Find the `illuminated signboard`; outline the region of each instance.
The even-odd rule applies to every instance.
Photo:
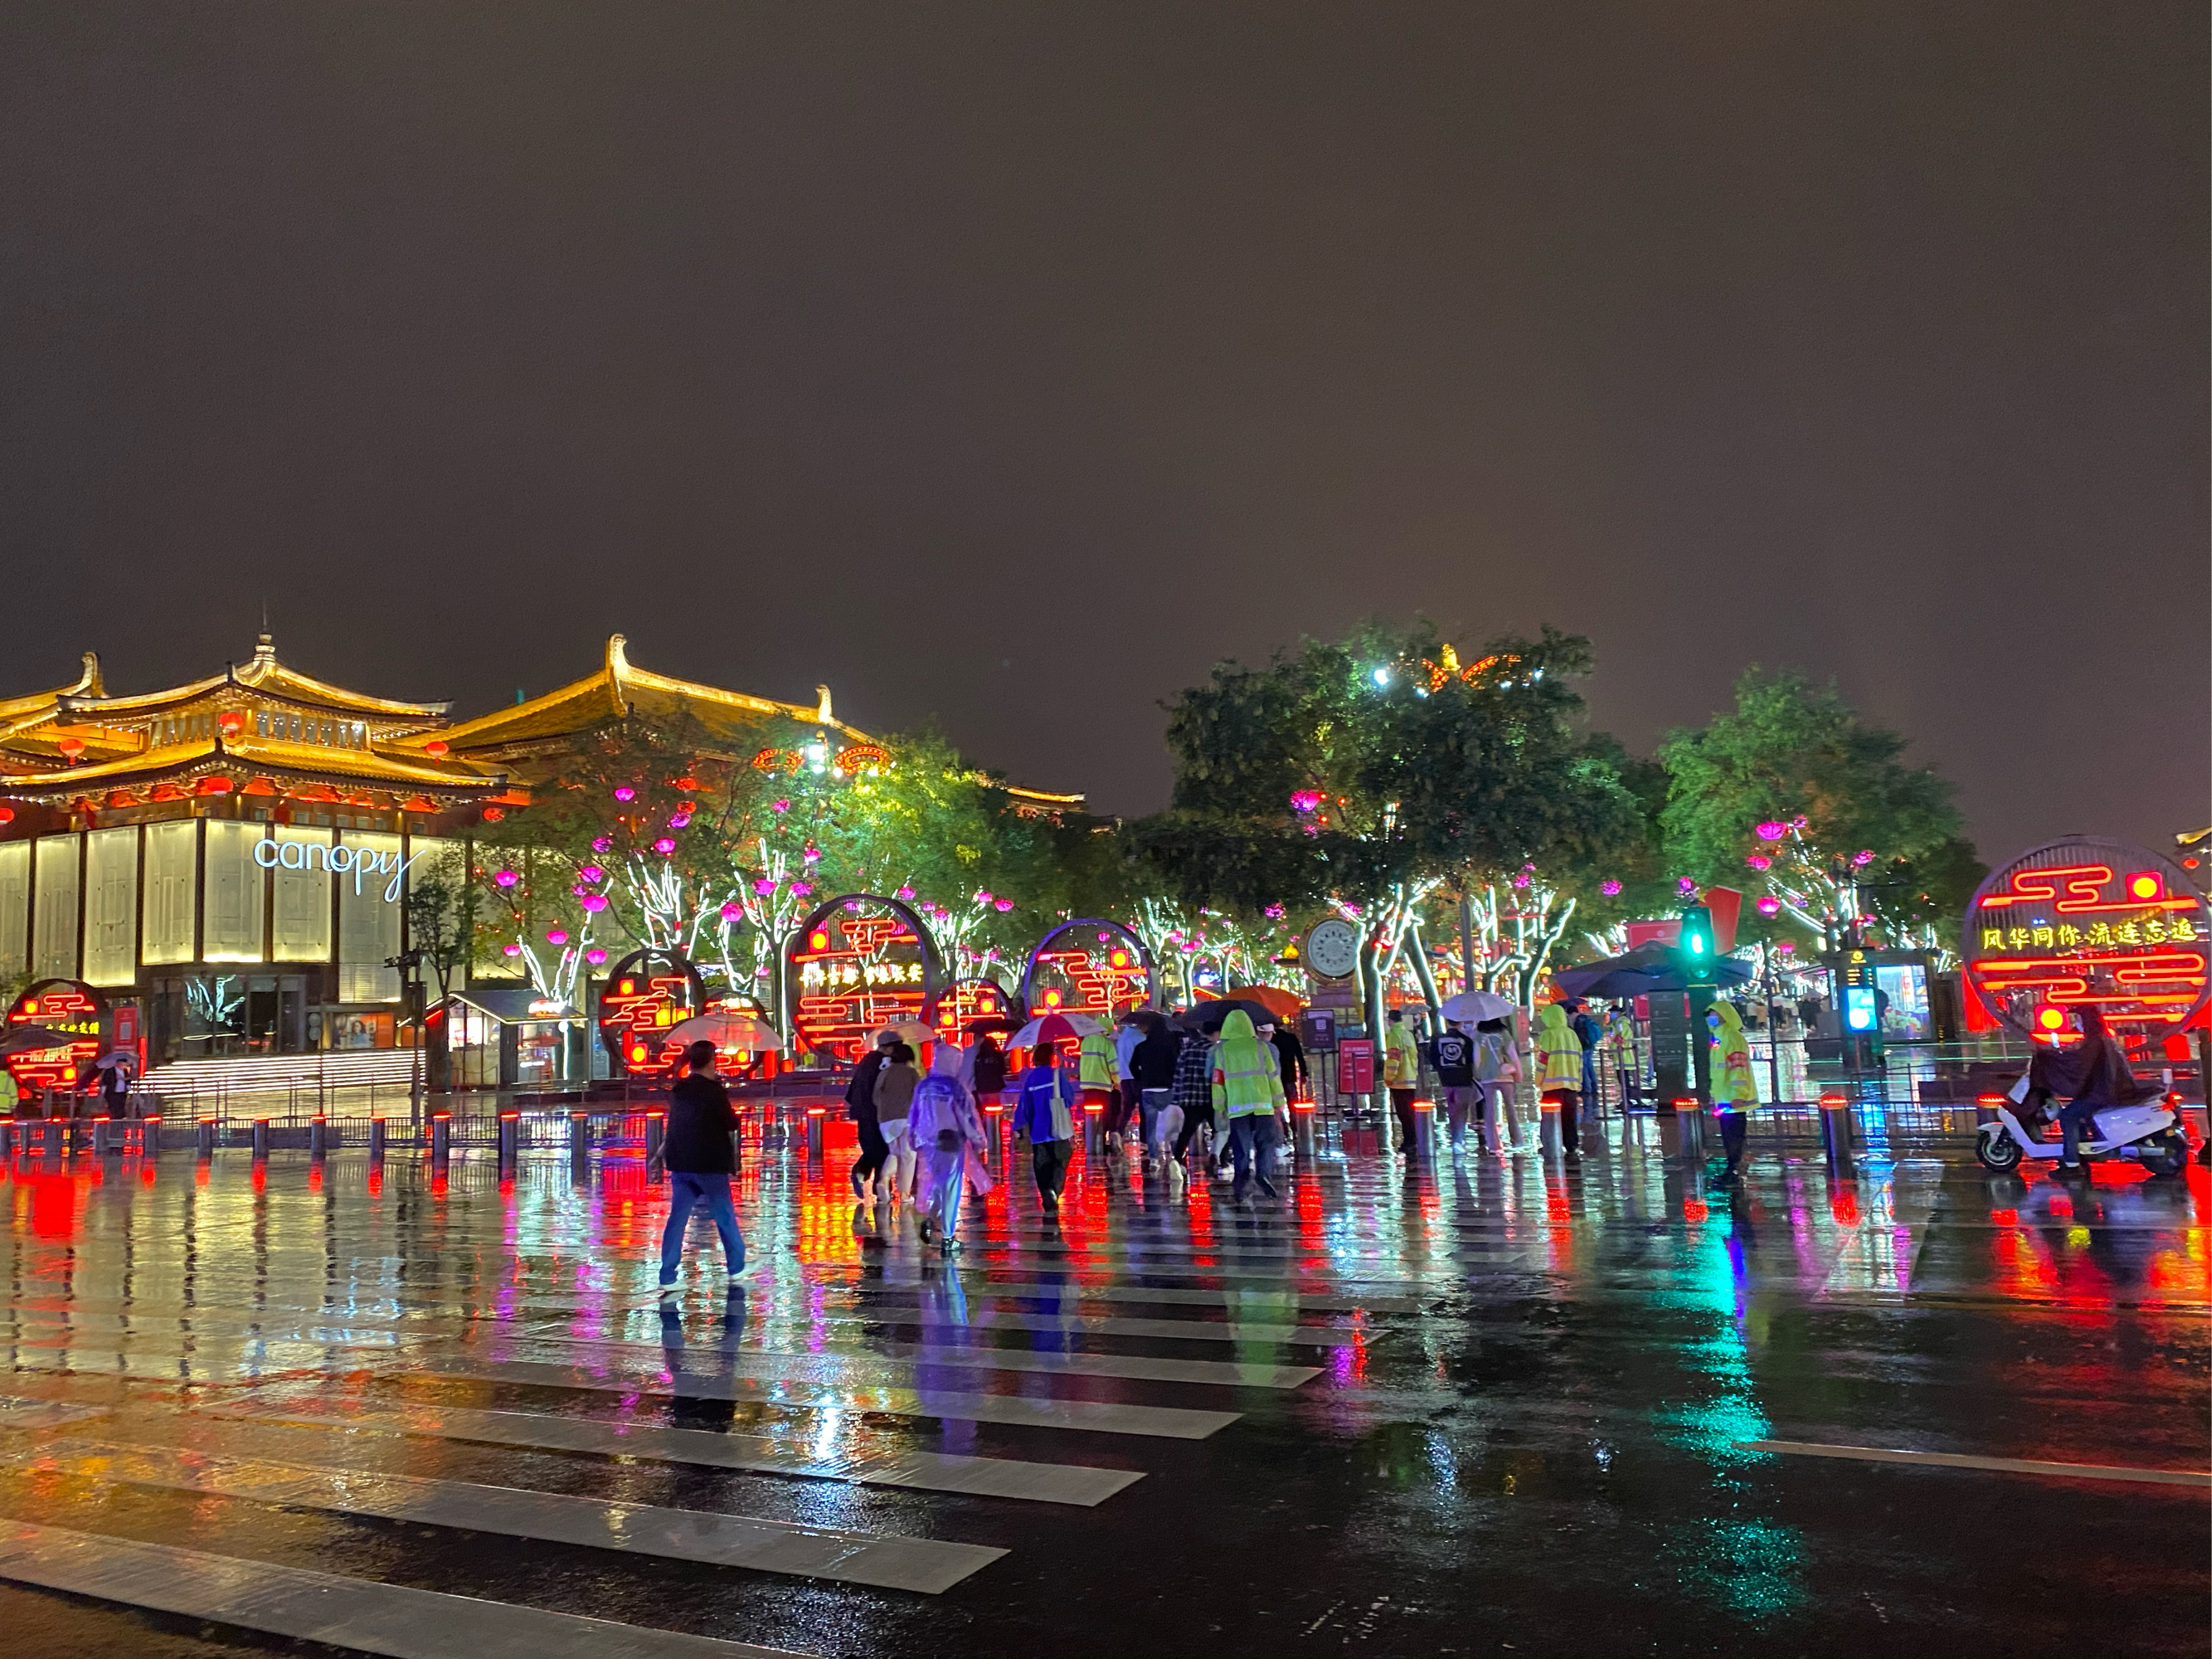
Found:
[[[933,1029],[966,1045],[971,1023],[988,1018],[1012,1019],[1017,1027],[1020,1023],[1012,995],[994,980],[979,978],[957,980],[947,985],[936,999],[927,1020]]]
[[[103,996],[89,984],[52,978],[35,983],[19,997],[6,1013],[6,1024],[11,1027],[29,1024],[68,1036],[70,1042],[57,1047],[26,1050],[5,1055],[4,1066],[27,1100],[47,1087],[65,1090],[76,1087],[83,1070],[102,1052],[103,1021],[107,1007]]]
[[[706,1004],[703,982],[695,966],[680,953],[644,949],[630,954],[617,964],[601,988],[599,1031],[617,1072],[648,1080],[664,1079],[673,1072],[681,1053],[665,1040],[668,1029],[698,1012]]]
[[[867,1050],[878,1031],[895,1021],[919,1021],[939,986],[935,942],[915,913],[897,901],[871,895],[844,895],[828,901],[811,914],[793,934],[787,958],[795,1030],[804,1046],[849,1062]]]
[[[2025,1035],[2051,1036],[2064,1032],[2072,1013],[2084,1007],[2100,1007],[2109,1024],[2131,1036],[2159,1036],[2185,1024],[2203,1004],[2212,979],[2212,914],[2179,870],[2159,854],[2110,839],[2071,837],[2036,848],[1994,871],[1975,894],[1966,918],[1962,949],[1966,981],[1991,1013]]]
[[[1031,953],[1022,987],[1024,1005],[1032,1017],[1056,1012],[1107,1017],[1135,1005],[1156,1006],[1157,987],[1152,961],[1134,933],[1115,923],[1101,920],[1081,920],[1065,922],[1048,933]]]

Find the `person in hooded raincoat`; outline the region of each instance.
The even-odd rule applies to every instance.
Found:
[[[1746,1112],[1758,1102],[1757,1090],[1752,1070],[1748,1043],[1738,1009],[1731,1003],[1719,1000],[1705,1014],[1711,1050],[1710,1070],[1711,1094],[1717,1113],[1726,1163],[1726,1174],[1735,1175],[1742,1159],[1746,1139]]]
[[[1235,1172],[1231,1199],[1241,1202],[1252,1179],[1269,1198],[1279,1196],[1273,1178],[1275,1150],[1281,1136],[1278,1113],[1285,1109],[1279,1057],[1272,1045],[1261,1042],[1250,1016],[1240,1008],[1231,1012],[1222,1024],[1220,1039],[1212,1051],[1211,1099],[1215,1113],[1227,1120]]]
[[[1543,1100],[1557,1103],[1563,1152],[1569,1157],[1578,1157],[1579,1091],[1582,1080],[1582,1043],[1569,1024],[1565,1004],[1552,1000],[1539,1010],[1533,1041],[1537,1054],[1539,1086]]]
[[[908,1133],[921,1158],[921,1238],[925,1244],[938,1237],[943,1255],[954,1255],[959,1249],[957,1234],[965,1188],[973,1177],[978,1191],[988,1192],[992,1182],[981,1162],[988,1134],[972,1095],[960,1079],[966,1055],[957,1045],[941,1042],[934,1052],[930,1074],[915,1089],[908,1119]]]
[[[1095,1109],[1109,1119],[1105,1144],[1109,1152],[1119,1152],[1121,1139],[1113,1110],[1119,1098],[1116,1055],[1112,1036],[1103,1029],[1080,1037],[1078,1054],[1078,1081],[1082,1108],[1086,1114]]]

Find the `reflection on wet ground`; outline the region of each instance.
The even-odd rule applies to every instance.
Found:
[[[1099,1159],[1079,1162],[1056,1224],[1018,1181],[972,1204],[966,1253],[950,1264],[919,1246],[906,1213],[857,1211],[834,1151],[827,1171],[779,1150],[753,1159],[740,1186],[754,1271],[732,1291],[707,1231],[678,1303],[657,1303],[653,1272],[665,1193],[620,1158],[574,1175],[565,1160],[370,1165],[364,1156],[22,1161],[4,1171],[6,1297],[0,1298],[0,1601],[15,1654],[203,1654],[316,1642],[393,1655],[959,1654],[1529,1654],[2204,1652],[2206,1492],[2206,1433],[2208,1240],[2204,1173],[2156,1181],[2123,1169],[2070,1187],[1930,1158],[1831,1177],[1819,1163],[1763,1157],[1732,1187],[1666,1158],[1650,1124],[1610,1124],[1607,1149],[1571,1169],[1528,1155],[1410,1171],[1371,1148],[1324,1152],[1265,1206]]]

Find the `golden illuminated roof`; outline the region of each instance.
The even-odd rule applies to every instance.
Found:
[[[751,738],[765,718],[784,718],[840,733],[856,742],[873,742],[866,734],[834,718],[826,686],[817,706],[787,703],[690,683],[636,667],[627,661],[625,636],[616,633],[608,641],[605,665],[598,673],[539,697],[447,728],[437,734],[455,751],[480,751],[582,733],[608,721],[631,716],[689,716],[715,737]]]
[[[400,722],[432,724],[442,721],[451,708],[450,702],[416,702],[375,697],[340,688],[299,672],[278,660],[270,634],[259,635],[254,656],[242,666],[181,686],[128,696],[106,697],[94,684],[88,694],[64,693],[60,700],[69,714],[96,720],[125,715],[141,717],[195,701],[233,684],[289,702],[345,714],[377,716]]]
[[[258,774],[299,777],[337,778],[394,791],[429,792],[472,799],[506,788],[506,774],[465,762],[414,757],[399,759],[373,750],[235,736],[199,739],[159,746],[123,759],[79,764],[58,770],[0,777],[0,793],[27,799],[73,796],[95,787],[138,787],[162,780],[200,776],[216,771],[240,778]]]
[[[61,697],[82,694],[99,696],[101,690],[100,668],[96,653],[88,652],[82,654],[81,678],[72,685],[11,699],[0,699],[0,729],[29,716],[34,718],[52,714]]]

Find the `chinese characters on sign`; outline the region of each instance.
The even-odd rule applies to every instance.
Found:
[[[816,910],[798,929],[788,953],[787,969],[793,992],[793,1024],[805,1046],[845,1061],[855,1060],[872,1045],[875,1032],[896,1022],[919,1020],[935,988],[935,945],[914,914],[895,901],[858,894],[833,899]]]
[[[700,975],[688,961],[658,951],[638,951],[625,958],[610,976],[601,991],[599,1027],[603,1041],[621,1071],[647,1080],[665,1080],[673,1071],[681,1054],[665,1040],[667,1030],[697,1012],[703,1001]]]
[[[2124,1035],[2152,1035],[2184,1025],[2203,1004],[2212,977],[2212,920],[2203,900],[2168,862],[2149,851],[2102,839],[2076,837],[2035,849],[1992,873],[1974,896],[1965,927],[1966,979],[1990,1012],[2022,1033],[2063,1038],[2080,1010],[2094,1006]]]
[[[100,1054],[105,1001],[93,988],[70,981],[47,980],[31,986],[8,1011],[5,1024],[9,1027],[33,1025],[68,1039],[59,1046],[24,1050],[5,1055],[4,1065],[25,1099],[33,1098],[47,1087],[64,1090],[76,1087],[83,1070]]]

